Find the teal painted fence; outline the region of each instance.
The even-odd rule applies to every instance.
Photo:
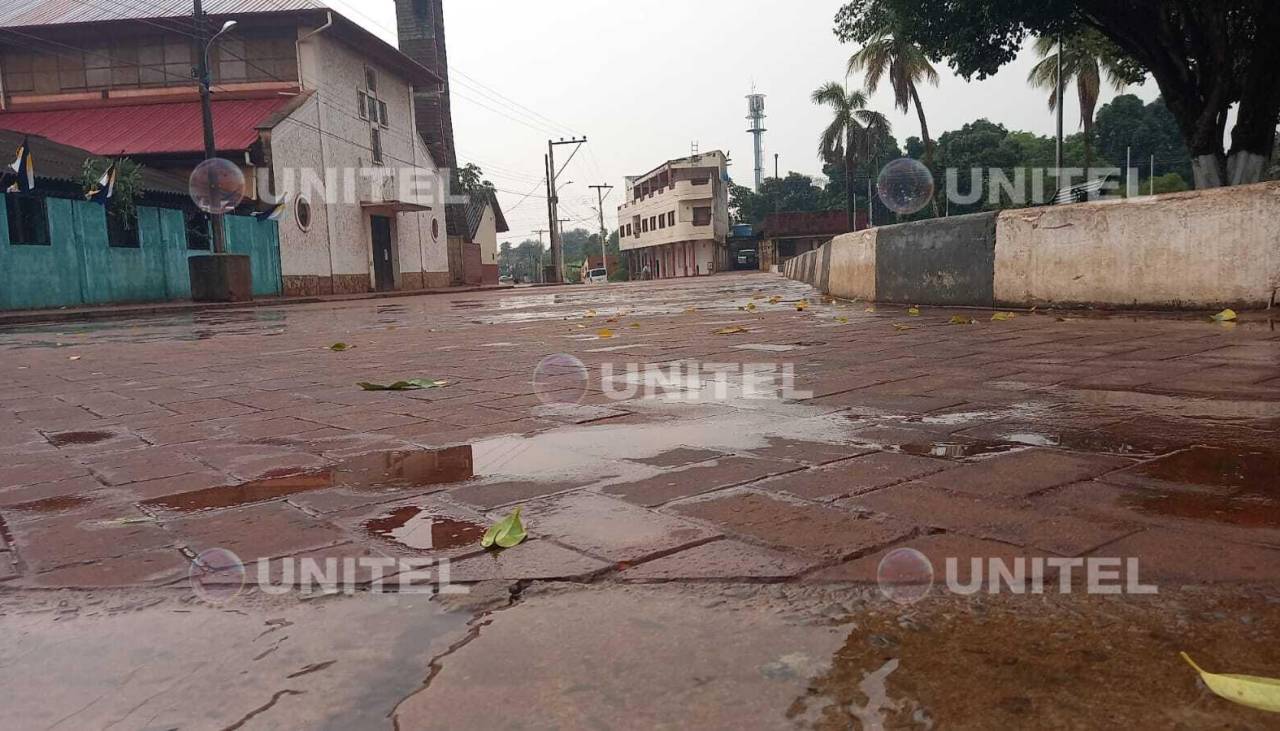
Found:
[[[176,209],[139,207],[139,248],[112,247],[108,245],[105,210],[98,204],[70,199],[46,198],[51,246],[11,245],[6,207],[0,195],[0,310],[47,308],[97,304],[189,299],[191,293],[187,257],[208,252],[187,249],[184,213]],[[228,252],[251,256],[254,294],[260,296],[280,295],[282,286],[277,224],[240,216],[226,217]]]

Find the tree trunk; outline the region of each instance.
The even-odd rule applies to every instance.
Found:
[[[923,160],[924,164],[932,176],[934,171],[933,162],[933,143],[931,139],[925,114],[915,85],[911,83],[910,90],[911,95],[920,123],[924,147]],[[935,183],[935,190],[931,198],[932,207],[935,219],[940,216],[940,212],[937,197],[937,188]]]

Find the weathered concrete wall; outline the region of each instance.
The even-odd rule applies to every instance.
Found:
[[[1172,308],[1267,305],[1280,284],[1280,182],[1087,204],[1002,212],[998,228],[995,291],[997,302],[1024,304],[1049,303]]]
[[[880,228],[877,240],[876,269],[876,299],[880,301],[907,304],[991,306],[994,302],[993,281],[997,216],[992,212],[922,221]]]
[[[1112,201],[981,214],[878,228],[841,236],[818,252],[799,256],[787,263],[783,273],[840,297],[910,304],[982,306],[1082,305],[1193,309],[1266,307],[1280,293],[1280,183],[1271,183]]]
[[[827,292],[839,298],[873,300],[876,296],[876,266],[878,229],[870,229],[840,236],[827,245],[831,252],[830,263],[827,278]]]

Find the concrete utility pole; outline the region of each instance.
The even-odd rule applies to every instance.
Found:
[[[564,283],[564,264],[558,224],[558,189],[556,181],[560,171],[556,169],[554,153],[556,146],[573,144],[577,146],[566,163],[565,168],[587,140],[585,136],[580,138],[553,140],[548,140],[547,168],[548,186],[548,207],[549,225],[551,229],[551,248],[553,259],[554,277],[557,283]]]
[[[779,160],[780,156],[779,152],[774,154],[775,162],[775,179],[780,178],[779,169]]]
[[[603,267],[606,273],[606,279],[608,274],[607,243],[608,235],[604,220],[603,203],[607,191],[611,192],[614,186],[605,184],[603,185],[592,185],[587,187],[597,190],[598,198],[598,210],[600,222],[601,248]]]
[[[545,283],[544,258],[543,239],[543,235],[550,232],[546,230],[537,230],[536,232],[539,238],[539,247],[538,260],[536,266],[536,279],[538,283]]]
[[[207,23],[202,6],[202,0],[194,0],[194,18],[200,43],[201,52],[197,54],[197,72],[200,88],[205,156],[206,161],[216,158],[216,144],[211,99],[211,73],[209,67],[208,51],[212,42],[208,35]],[[222,214],[211,213],[212,250],[217,254],[225,253],[225,237]],[[209,183],[211,200],[216,183],[211,171]]]

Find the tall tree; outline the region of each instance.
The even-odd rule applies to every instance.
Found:
[[[1099,30],[1140,69],[1154,77],[1192,155],[1197,188],[1260,181],[1273,151],[1280,111],[1280,15],[1273,0],[948,0],[849,0],[837,14],[835,32],[844,41],[864,42],[878,34],[887,18],[899,19],[908,39],[919,44],[935,62],[944,59],[962,76],[985,78],[1015,59],[1028,35],[1049,36],[1074,33],[1084,26]],[[1223,149],[1229,110],[1238,104],[1230,150]]]
[[[1031,70],[1027,80],[1035,87],[1050,90],[1048,104],[1051,112],[1056,111],[1060,102],[1058,98],[1059,89],[1072,82],[1076,86],[1084,135],[1085,169],[1093,168],[1093,130],[1103,74],[1117,92],[1129,84],[1130,72],[1118,59],[1118,54],[1112,50],[1111,43],[1095,29],[1086,28],[1062,40],[1061,61],[1062,75],[1061,86],[1058,77],[1058,58],[1059,46],[1056,37],[1042,36],[1036,39],[1034,48],[1041,60]]]
[[[848,60],[848,74],[863,73],[867,90],[874,93],[882,81],[887,79],[894,92],[896,108],[906,114],[909,110],[909,105],[913,105],[919,120],[924,144],[923,160],[926,165],[932,167],[934,146],[918,90],[919,84],[926,83],[936,86],[939,82],[939,76],[923,50],[916,44],[908,40],[894,26],[882,30],[881,34],[871,39]]]
[[[848,91],[838,82],[829,82],[813,92],[811,98],[813,103],[829,107],[832,113],[832,121],[820,136],[819,157],[829,164],[840,163],[844,165],[848,225],[851,230],[856,228],[856,197],[853,184],[853,171],[858,164],[870,157],[890,134],[891,125],[883,114],[867,109],[867,95],[861,90]]]

